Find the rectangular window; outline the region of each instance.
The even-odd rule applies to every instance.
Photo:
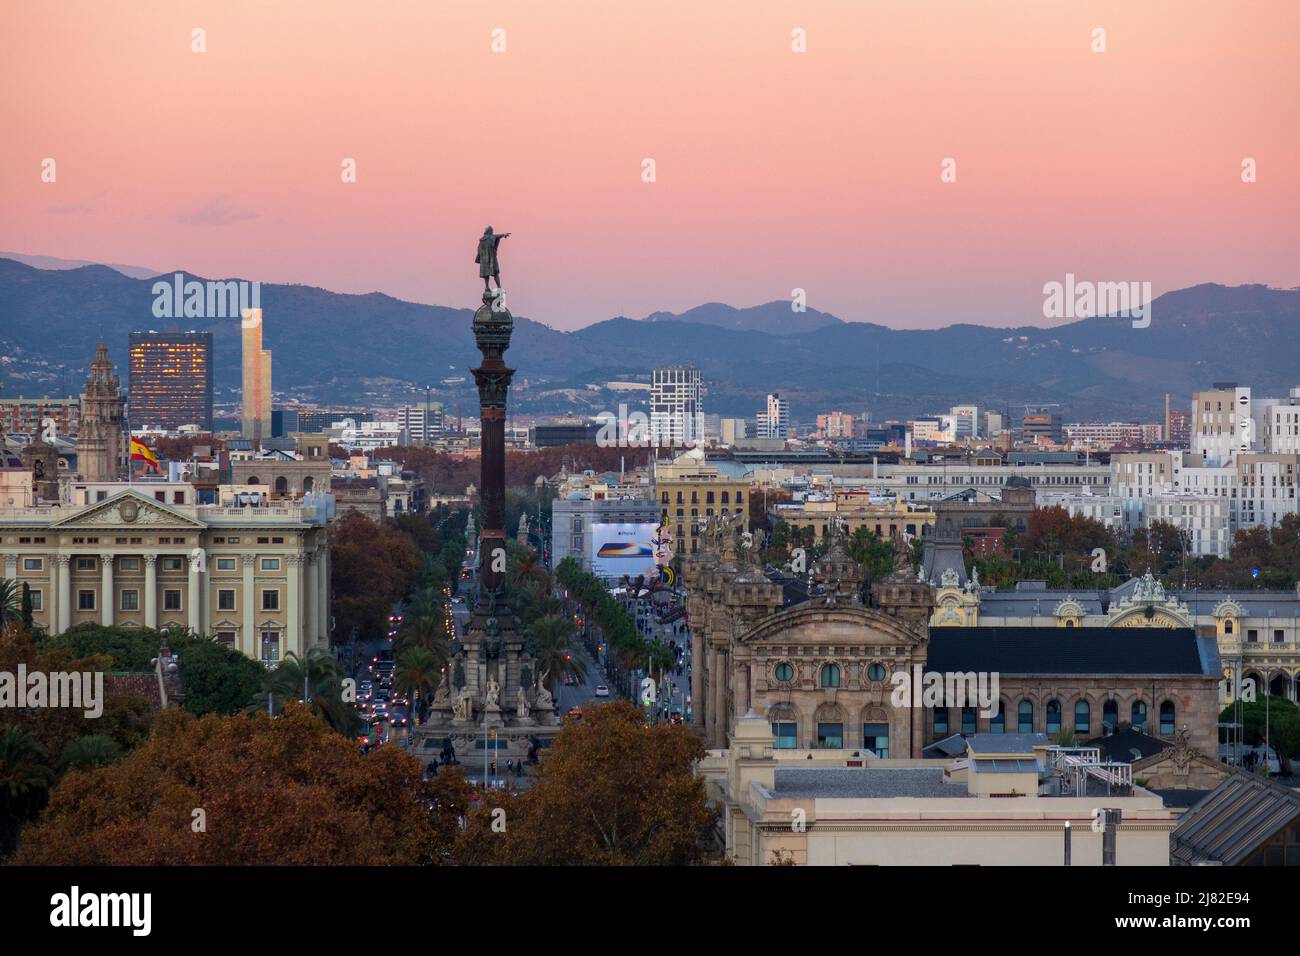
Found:
[[[235,645],[235,631],[218,631],[216,634],[217,642],[233,649]]]
[[[96,559],[88,557],[78,557],[76,560],[76,570],[81,571],[93,571],[96,567]]]
[[[236,570],[236,559],[232,558],[218,558],[216,563],[218,571],[232,571]]]
[[[121,596],[121,600],[120,609],[124,611],[135,611],[139,610],[139,591],[132,589],[125,589],[120,592]]]
[[[165,557],[161,559],[162,567],[163,571],[178,571],[182,569],[182,559],[177,557]]]
[[[797,723],[792,721],[778,721],[772,723],[774,738],[774,749],[797,749]]]
[[[263,558],[261,561],[261,570],[266,571],[276,571],[280,570],[280,560],[277,558]]]
[[[29,591],[31,598],[32,607],[33,611],[43,611],[43,591],[33,589]]]
[[[824,749],[843,749],[843,723],[822,723],[818,722],[817,727],[817,747]]]
[[[262,590],[262,610],[270,610],[272,611],[279,610],[279,590]]]
[[[95,608],[95,592],[92,590],[78,590],[78,609],[84,611],[93,611]]]
[[[44,560],[41,558],[23,558],[23,571],[42,571],[44,568]]]
[[[272,631],[263,631],[261,635],[262,651],[262,660],[265,662],[274,662],[279,660],[280,655],[279,636],[278,632]]]
[[[181,602],[181,591],[178,589],[168,589],[164,591],[164,600],[163,604],[164,610],[171,611],[178,611],[182,609]]]
[[[119,569],[123,571],[138,571],[140,568],[140,559],[137,557],[124,557],[119,559]]]
[[[887,759],[889,755],[889,728],[887,723],[871,723],[863,725],[864,748],[871,751],[881,758]]]
[[[1247,641],[1253,643],[1258,642],[1258,633],[1257,629],[1248,629],[1247,634]]]
[[[1274,629],[1273,634],[1273,643],[1282,643],[1284,640],[1284,631],[1281,629]]]
[[[948,712],[946,708],[939,708],[934,711],[933,720],[933,733],[936,738],[948,736],[949,732],[949,723]]]
[[[235,591],[232,589],[223,589],[218,591],[218,610],[227,611],[235,611]]]

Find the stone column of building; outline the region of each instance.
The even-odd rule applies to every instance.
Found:
[[[114,612],[115,608],[113,578],[113,554],[101,554],[99,558],[101,563],[101,621],[104,627],[111,627],[114,623]]]
[[[146,627],[156,629],[158,625],[157,584],[157,555],[151,554],[145,556],[145,583],[144,606],[144,618]]]
[[[57,629],[54,633],[61,633],[69,628],[72,620],[71,603],[71,556],[61,553],[57,556],[58,568],[58,606]]]
[[[330,552],[327,544],[318,549],[317,566],[318,586],[317,590],[319,631],[317,637],[323,644],[328,645],[330,640],[331,622],[329,598],[329,592],[330,584],[329,580]]]
[[[702,730],[705,725],[705,716],[706,710],[704,694],[704,678],[705,674],[704,653],[704,646],[705,636],[702,629],[697,628],[692,635],[692,669],[690,679],[691,684],[692,710],[691,721],[692,725]]]
[[[737,682],[735,690],[735,712],[737,716],[747,713],[749,706],[750,676],[750,663],[746,661],[736,661],[736,676]]]
[[[305,582],[305,608],[306,626],[303,643],[304,650],[316,645],[319,639],[318,622],[318,604],[316,592],[317,586],[317,571],[318,555],[313,551],[306,551],[305,556],[306,563]]]
[[[303,638],[301,605],[302,599],[302,578],[303,556],[291,554],[288,558],[287,613],[287,626],[286,647],[282,650],[282,654],[290,650],[300,655],[305,652],[305,642]]]
[[[59,633],[58,605],[58,582],[59,578],[58,555],[52,552],[46,558],[48,569],[48,586],[43,599],[44,603],[44,608],[47,614],[47,630],[49,634],[54,635]]]
[[[242,569],[242,632],[241,641],[245,654],[256,659],[260,659],[260,653],[257,645],[255,616],[256,610],[255,579],[255,570],[256,554],[245,553],[241,555]]]
[[[199,563],[193,558],[188,558],[187,618],[187,624],[190,629],[197,633],[203,632],[202,613],[202,577],[199,573]]]

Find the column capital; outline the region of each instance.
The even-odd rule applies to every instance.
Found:
[[[66,568],[70,565],[72,556],[67,554],[56,554],[55,559],[61,568]]]
[[[256,553],[241,553],[241,559],[245,564],[249,564],[255,561],[257,556]]]
[[[149,554],[144,556],[147,567],[154,567],[156,564],[159,556],[155,554]]]
[[[116,554],[110,553],[100,553],[99,556],[100,560],[106,564],[108,564],[112,562]]]
[[[287,555],[287,562],[289,566],[294,567],[302,566],[305,562],[304,556],[299,554]]]

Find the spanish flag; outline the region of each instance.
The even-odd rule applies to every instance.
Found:
[[[142,461],[146,462],[156,470],[161,471],[161,467],[159,461],[156,456],[150,448],[142,442],[133,438],[130,441],[130,457],[132,461]]]

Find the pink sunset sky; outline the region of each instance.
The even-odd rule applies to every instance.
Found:
[[[931,0],[784,2],[773,0],[580,0],[352,2],[90,0],[7,4],[0,11],[0,98],[4,119],[0,164],[0,250],[366,292],[472,308],[481,287],[472,255],[484,224],[514,233],[502,246],[503,279],[513,311],[568,330],[613,316],[684,310],[711,300],[750,306],[806,290],[808,306],[848,319],[919,328],[965,322],[1042,325],[1043,283],[1062,280],[1149,281],[1157,294],[1203,282],[1300,285],[1300,5],[1294,0],[1116,0]],[[957,182],[940,182],[941,161],[956,159]],[[1257,161],[1258,182],[1242,183],[1242,159]],[[343,159],[357,161],[357,183],[341,182]],[[56,160],[57,182],[41,182],[43,159]],[[205,30],[207,52],[192,52],[192,29]],[[794,29],[806,30],[807,53],[792,52]],[[1095,27],[1105,29],[1106,53],[1091,52]],[[642,182],[644,158],[655,160],[657,182]],[[492,52],[493,29],[505,30],[506,52]]]

